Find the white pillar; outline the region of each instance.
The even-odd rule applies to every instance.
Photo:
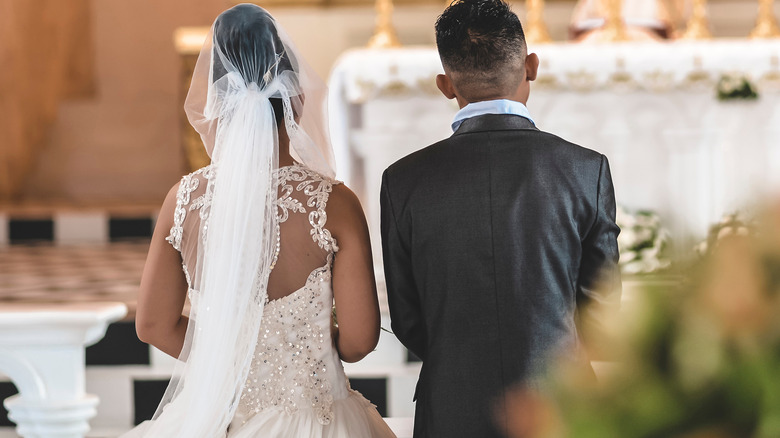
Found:
[[[6,246],[10,244],[9,227],[9,218],[6,213],[0,212],[0,247]]]
[[[25,438],[82,438],[89,430],[89,420],[96,415],[97,397],[85,393],[85,347],[95,343],[104,336],[108,324],[123,317],[127,313],[126,305],[119,303],[83,303],[79,304],[5,304],[0,310],[0,370],[9,377],[19,390],[19,394],[8,398],[4,403],[9,412],[9,418],[17,424],[17,433]]]

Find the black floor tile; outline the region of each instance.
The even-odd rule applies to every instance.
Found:
[[[44,241],[51,242],[54,238],[54,227],[53,220],[49,219],[39,220],[15,219],[10,219],[8,223],[8,238],[11,244],[34,242],[37,241]]]
[[[86,365],[150,365],[150,349],[149,345],[142,342],[137,338],[134,322],[119,322],[109,325],[104,338],[96,344],[86,349]]]
[[[147,420],[151,419],[159,404],[164,394],[170,380],[134,380],[134,424],[137,425]]]
[[[142,238],[149,238],[152,236],[153,228],[153,223],[152,219],[148,217],[142,218],[111,218],[109,222],[109,236],[111,241]]]
[[[379,414],[386,418],[387,414],[387,378],[350,378],[349,380],[352,388],[362,394],[377,407]]]

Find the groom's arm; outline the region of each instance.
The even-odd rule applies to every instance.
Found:
[[[620,230],[615,221],[616,205],[613,184],[607,158],[602,155],[601,159],[597,191],[595,220],[582,243],[582,257],[579,276],[579,285],[577,293],[577,304],[580,326],[586,342],[597,337],[603,322],[618,310],[620,304],[621,290],[620,270],[618,264],[619,255],[617,241]],[[597,350],[600,345],[594,345],[589,345]]]
[[[384,269],[388,301],[391,317],[391,326],[394,334],[408,349],[421,359],[425,361],[427,340],[420,301],[418,292],[413,280],[409,239],[405,239],[399,229],[396,213],[390,196],[388,171],[383,172],[380,198],[381,208],[381,231]]]

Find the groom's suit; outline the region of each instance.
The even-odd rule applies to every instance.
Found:
[[[381,191],[383,254],[393,332],[423,363],[416,391],[415,438],[477,438],[499,436],[494,413],[503,390],[516,383],[534,384],[554,354],[590,367],[581,348],[576,320],[588,317],[585,303],[618,303],[620,294],[614,192],[606,157],[536,129],[531,121],[518,115],[486,115],[470,118],[449,138],[399,160],[384,172]]]

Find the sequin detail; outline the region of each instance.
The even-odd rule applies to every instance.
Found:
[[[272,407],[281,408],[290,415],[305,407],[313,409],[320,424],[327,425],[333,420],[331,384],[327,377],[328,367],[322,359],[322,350],[330,348],[330,338],[316,322],[325,313],[330,313],[331,306],[323,301],[330,296],[322,293],[329,288],[331,277],[331,256],[326,265],[313,271],[309,276],[304,287],[293,293],[277,300],[272,300],[266,304],[258,342],[240,401],[240,410],[249,413],[258,413]]]

